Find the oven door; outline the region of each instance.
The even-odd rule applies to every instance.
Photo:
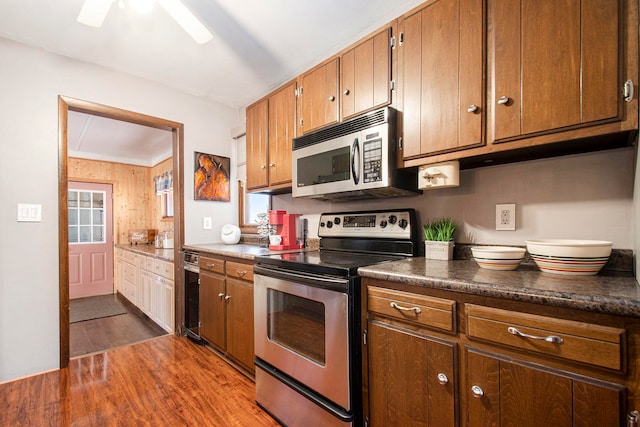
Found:
[[[328,276],[311,276],[256,267],[254,287],[255,339],[255,356],[263,360],[327,399],[347,410],[351,410],[349,363],[349,298],[348,291],[349,279],[336,278]]]

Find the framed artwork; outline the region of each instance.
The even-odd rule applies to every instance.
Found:
[[[230,202],[230,159],[226,157],[203,153],[195,152],[194,165],[194,200],[219,201]]]

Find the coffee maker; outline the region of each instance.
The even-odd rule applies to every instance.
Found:
[[[270,241],[269,250],[280,250],[299,249],[304,247],[304,232],[303,221],[300,214],[287,214],[285,210],[270,210],[269,215],[270,235],[269,237]]]

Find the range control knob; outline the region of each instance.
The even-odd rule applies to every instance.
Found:
[[[392,225],[394,225],[397,221],[397,216],[395,215],[390,215],[388,219],[388,222]]]
[[[339,225],[341,221],[342,220],[338,217],[335,217],[333,221],[336,224],[334,225]]]
[[[328,228],[332,228],[333,224],[332,221],[327,221],[326,226]]]
[[[325,227],[325,223],[324,222],[320,222],[320,227]]]
[[[380,225],[379,223],[380,228],[385,228],[387,225],[387,221],[385,220],[381,220]]]
[[[405,218],[399,220],[398,224],[400,228],[404,229],[408,226],[408,222]]]

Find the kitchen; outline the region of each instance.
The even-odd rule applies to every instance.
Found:
[[[2,39],[3,58],[17,58],[4,68],[2,111],[7,112],[3,120],[7,132],[4,146],[2,190],[8,208],[3,223],[3,232],[11,248],[2,250],[2,351],[1,380],[18,377],[56,368],[58,343],[57,300],[57,256],[57,222],[55,216],[57,201],[57,97],[60,93],[184,122],[186,153],[206,148],[213,134],[230,144],[218,147],[215,153],[237,159],[227,123],[242,123],[243,114],[217,104],[206,103],[165,87],[88,64],[75,62]],[[612,240],[617,250],[638,248],[638,196],[633,189],[637,188],[636,153],[632,147],[615,150],[462,171],[460,188],[433,191],[424,195],[395,201],[400,208],[406,203],[417,207],[423,218],[451,215],[466,223],[457,240],[461,243],[522,245],[526,239],[534,237],[584,237]],[[213,216],[211,207],[197,203],[185,195],[185,242],[192,244],[216,242],[223,224],[236,222],[235,206],[215,211],[216,226],[210,231],[201,229],[202,217]],[[319,212],[358,209],[366,202],[366,209],[385,208],[389,204],[382,200],[362,202],[330,203],[294,200],[289,195],[275,195],[272,207],[309,215],[311,225]],[[15,227],[14,206],[23,202],[42,203],[45,215],[42,223],[30,228]],[[495,203],[513,203],[517,206],[517,228],[515,232],[497,232],[493,229]],[[11,328],[11,319],[28,312],[30,321],[24,323],[20,331]],[[43,268],[34,271],[30,266],[33,259],[38,260]],[[28,158],[23,164],[10,160]],[[314,226],[309,226],[310,237],[314,236]],[[572,227],[570,236],[565,235],[568,225]],[[210,117],[220,117],[220,122],[212,122]],[[29,194],[31,200],[23,200],[23,194]],[[6,287],[11,281],[19,285]],[[238,193],[232,187],[232,198]],[[30,254],[29,260],[19,254]],[[33,117],[39,118],[34,127]]]

